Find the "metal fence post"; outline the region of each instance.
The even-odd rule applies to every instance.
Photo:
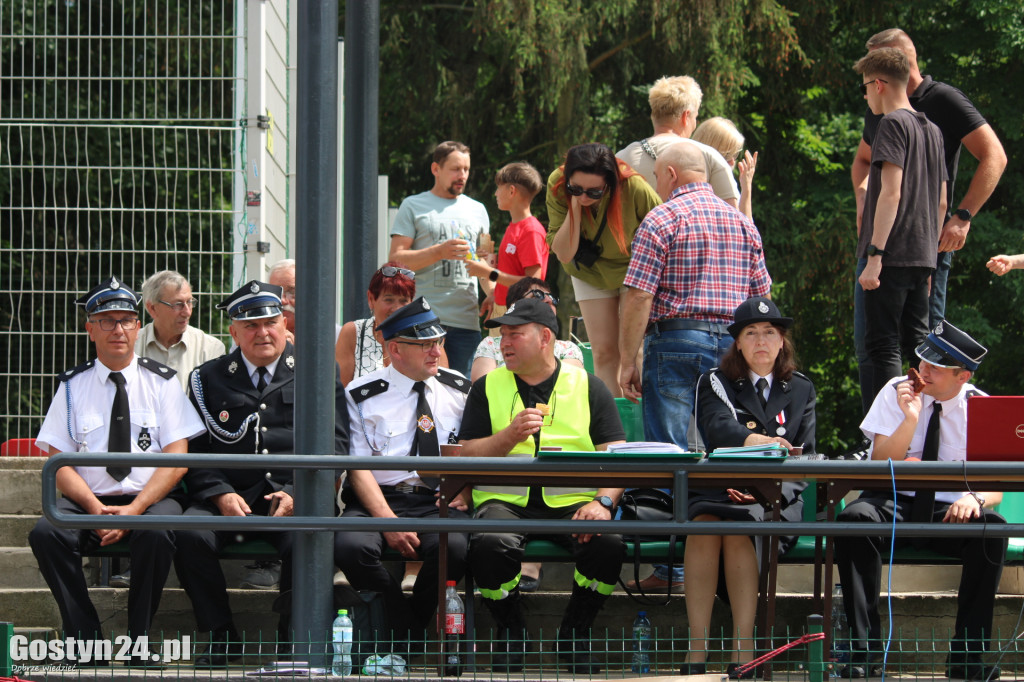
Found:
[[[824,657],[823,640],[819,639],[809,643],[808,650],[808,657],[807,666],[809,682],[823,682],[825,675],[825,664]],[[823,632],[823,615],[813,614],[807,617],[807,629],[809,634],[817,634]]]

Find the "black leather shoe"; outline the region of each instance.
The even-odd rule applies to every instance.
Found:
[[[756,666],[740,674],[738,670],[741,664],[739,663],[729,663],[727,667],[727,676],[729,679],[750,680],[762,677],[761,666]]]
[[[243,654],[243,644],[238,641],[238,636],[232,633],[223,631],[212,633],[210,642],[205,653],[198,656],[195,663],[195,667],[224,667],[231,661],[239,659]]]
[[[966,680],[970,682],[984,682],[1000,679],[1001,669],[997,666],[988,666],[979,661],[947,663],[947,676],[949,679],[962,680]]]
[[[839,677],[845,679],[864,679],[870,677],[878,677],[882,675],[884,667],[880,664],[850,664],[839,669]]]
[[[525,575],[522,575],[519,582],[519,589],[523,592],[534,592],[539,589],[540,579]]]
[[[679,675],[686,676],[705,675],[707,671],[706,668],[706,663],[683,663],[680,668]]]

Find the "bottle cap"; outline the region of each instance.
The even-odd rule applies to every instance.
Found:
[[[638,616],[647,616],[646,611],[642,610],[638,612]]]
[[[452,580],[448,580],[447,582],[446,580],[446,586],[454,586],[456,585],[456,581]]]
[[[347,615],[348,613],[347,609],[339,609],[337,612],[339,616],[342,615]]]

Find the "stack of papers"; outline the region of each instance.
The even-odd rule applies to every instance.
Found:
[[[785,447],[778,443],[756,445],[737,447],[717,448],[707,456],[710,458],[719,459],[761,459],[765,458],[776,459],[781,459],[787,457],[788,451]]]
[[[609,445],[607,449],[610,452],[621,453],[678,454],[687,454],[686,450],[672,443],[654,442],[629,442]]]

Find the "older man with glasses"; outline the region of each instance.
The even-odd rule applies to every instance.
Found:
[[[173,378],[176,371],[153,360],[138,357],[133,350],[139,326],[137,294],[113,276],[76,301],[87,313],[86,329],[96,348],[96,358],[59,375],[60,383],[35,443],[47,452],[187,453],[188,440],[204,431],[202,422]],[[81,561],[84,550],[113,544],[127,538],[138,578],[129,587],[127,606],[130,635],[141,644],[132,650],[132,665],[153,665],[144,640],[158,606],[174,553],[174,533],[169,530],[125,530],[112,518],[109,528],[97,530],[58,528],[42,517],[29,535],[29,543],[60,610],[65,636],[92,640],[103,636],[100,619],[90,599]],[[184,495],[178,484],[186,469],[137,466],[62,467],[56,474],[56,485],[62,495],[57,508],[63,513],[120,516],[181,514]],[[96,660],[79,665],[108,665],[107,660]]]
[[[446,333],[429,304],[421,296],[391,314],[378,327],[391,365],[354,379],[346,390],[351,436],[350,454],[355,456],[416,457],[439,456],[441,444],[455,443],[470,383],[462,374],[439,366]],[[382,593],[392,640],[402,650],[405,639],[421,644],[436,607],[439,539],[437,533],[352,531],[335,533],[335,561],[355,589]],[[438,516],[438,478],[414,470],[414,460],[406,471],[349,469],[342,493],[346,517],[420,518]],[[400,582],[381,565],[381,555],[386,545],[410,561],[424,561],[409,599],[404,596]],[[467,544],[466,533],[450,533],[448,551],[448,580],[459,580],[464,573]],[[449,504],[451,517],[465,516],[467,505],[460,496]]]
[[[225,354],[225,343],[189,324],[198,302],[187,279],[177,271],[165,270],[154,274],[143,283],[142,293],[145,309],[153,320],[142,328],[135,343],[135,352],[140,356],[153,359],[174,369],[183,390],[187,388],[188,377],[191,370],[207,361]]]

